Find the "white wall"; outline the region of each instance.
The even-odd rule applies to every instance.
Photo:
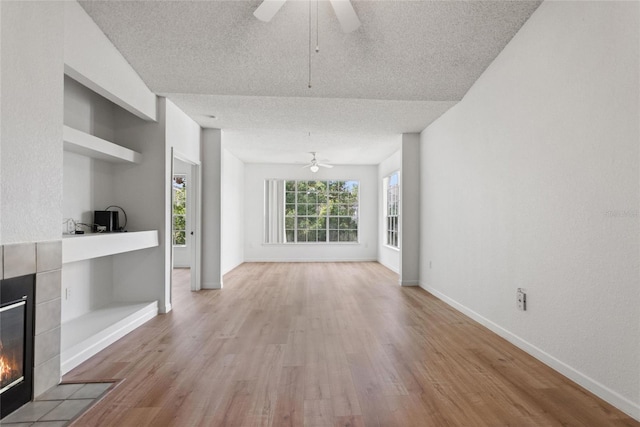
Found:
[[[192,163],[199,163],[201,159],[200,145],[201,135],[201,129],[199,125],[182,111],[171,100],[165,99],[166,109],[166,142],[168,147],[173,147],[176,152],[184,159]]]
[[[141,118],[148,120],[156,120],[156,96],[148,88],[122,55],[108,39],[79,4],[74,0],[62,2],[65,8],[64,20],[65,24],[64,41],[64,72],[101,95]]]
[[[2,244],[55,240],[59,240],[62,218],[62,146],[63,88],[62,74],[64,9],[61,2],[10,2],[2,1],[1,37],[2,46],[1,77],[2,85],[1,105],[2,125],[0,133],[2,179],[0,186],[0,235]]]
[[[192,180],[192,164],[201,164],[201,127],[181,110],[171,101],[164,98],[166,126],[165,132],[166,146],[166,156],[168,161],[174,161],[174,168],[178,168],[178,172],[183,171],[188,175],[187,186],[188,204],[192,214],[196,206],[194,198],[196,194]],[[173,265],[179,267],[190,267],[189,251],[193,239],[189,232],[194,229],[194,217],[189,217],[186,226],[190,227],[187,231],[187,247],[175,247]],[[171,196],[170,191],[167,209],[172,213]],[[168,235],[171,236],[172,224],[168,223]],[[170,163],[168,166],[169,174],[166,178],[171,182]],[[171,249],[171,242],[166,247]],[[172,149],[173,155],[177,158],[172,160]],[[181,159],[186,161],[190,164],[184,163]]]
[[[202,289],[218,289],[223,287],[221,264],[221,177],[222,151],[221,131],[217,129],[204,129],[202,135],[202,243]]]
[[[245,238],[245,262],[264,261],[272,262],[315,261],[375,261],[377,257],[378,235],[378,193],[377,166],[336,166],[332,169],[321,169],[318,173],[314,174],[298,165],[275,165],[245,164],[245,196],[244,200],[245,214],[244,218]],[[360,198],[359,243],[355,244],[264,244],[264,183],[265,179],[297,179],[320,180],[329,179],[342,180],[351,179],[360,181]]]
[[[401,169],[401,164],[402,160],[401,151],[399,150],[378,165],[378,186],[379,190],[378,195],[379,212],[378,233],[378,262],[393,271],[399,274],[399,249],[390,247],[385,244],[385,222],[386,208],[384,201],[386,190],[383,186],[383,180],[391,174]]]
[[[423,131],[421,153],[421,285],[631,415],[640,419],[640,310],[638,209],[639,205],[639,2],[544,2],[459,104]],[[527,289],[528,311],[516,310],[516,287]]]
[[[225,274],[244,262],[244,196],[245,192],[244,177],[244,163],[224,148],[222,154],[221,197],[221,240],[221,272]],[[222,138],[224,147],[224,132]]]

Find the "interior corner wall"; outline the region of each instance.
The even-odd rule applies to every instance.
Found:
[[[400,171],[402,162],[402,152],[399,150],[393,154],[378,165],[378,186],[379,190],[378,195],[379,214],[378,229],[378,262],[394,272],[399,273],[400,269],[400,256],[399,249],[393,248],[385,244],[386,241],[385,230],[386,206],[384,205],[385,195],[387,189],[383,187],[383,180],[396,171]]]
[[[60,240],[62,217],[62,175],[63,153],[62,149],[63,85],[62,72],[63,66],[64,13],[63,2],[11,2],[3,1],[1,5],[1,82],[2,89],[1,104],[2,126],[0,132],[2,182],[0,186],[1,225],[0,230],[1,244],[55,240]]]
[[[544,2],[465,96],[463,100],[424,130],[421,137],[421,229],[420,268],[421,286],[477,320],[568,377],[629,414],[640,420],[640,354],[639,193],[639,15],[640,2]],[[527,291],[527,311],[519,311],[516,306],[516,290],[520,287]]]
[[[244,196],[245,192],[244,179],[244,163],[227,150],[223,148],[222,154],[221,197],[221,235],[222,243],[221,274],[225,274],[244,262]],[[221,138],[224,146],[224,132]]]

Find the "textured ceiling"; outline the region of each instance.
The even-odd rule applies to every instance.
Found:
[[[363,26],[352,33],[343,33],[328,2],[289,0],[269,23],[260,22],[252,14],[261,0],[237,1],[82,1],[82,5],[152,90],[171,99],[202,126],[233,130],[239,145],[242,133],[246,133],[245,145],[263,129],[272,134],[280,129],[283,139],[293,131],[352,135],[354,145],[364,136],[419,132],[461,98],[539,5],[540,1],[352,1]],[[309,19],[310,5],[312,47],[318,34],[320,53],[311,52],[311,88],[307,88],[309,75]]]

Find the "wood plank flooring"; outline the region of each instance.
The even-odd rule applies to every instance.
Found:
[[[78,426],[378,426],[382,427],[435,426],[640,426],[638,423],[419,288],[400,288],[397,276],[377,263],[251,263],[242,265],[224,277],[224,290],[189,292],[189,270],[176,270],[172,313],[158,316],[64,376],[66,381],[122,380],[105,398],[72,425]]]

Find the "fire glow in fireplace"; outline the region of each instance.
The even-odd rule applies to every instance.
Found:
[[[1,394],[24,380],[24,345],[25,313],[26,301],[21,301],[12,303],[0,308],[0,394]]]
[[[4,417],[32,399],[33,389],[33,354],[34,332],[34,275],[29,275],[15,278],[2,280],[0,284],[0,419]]]

